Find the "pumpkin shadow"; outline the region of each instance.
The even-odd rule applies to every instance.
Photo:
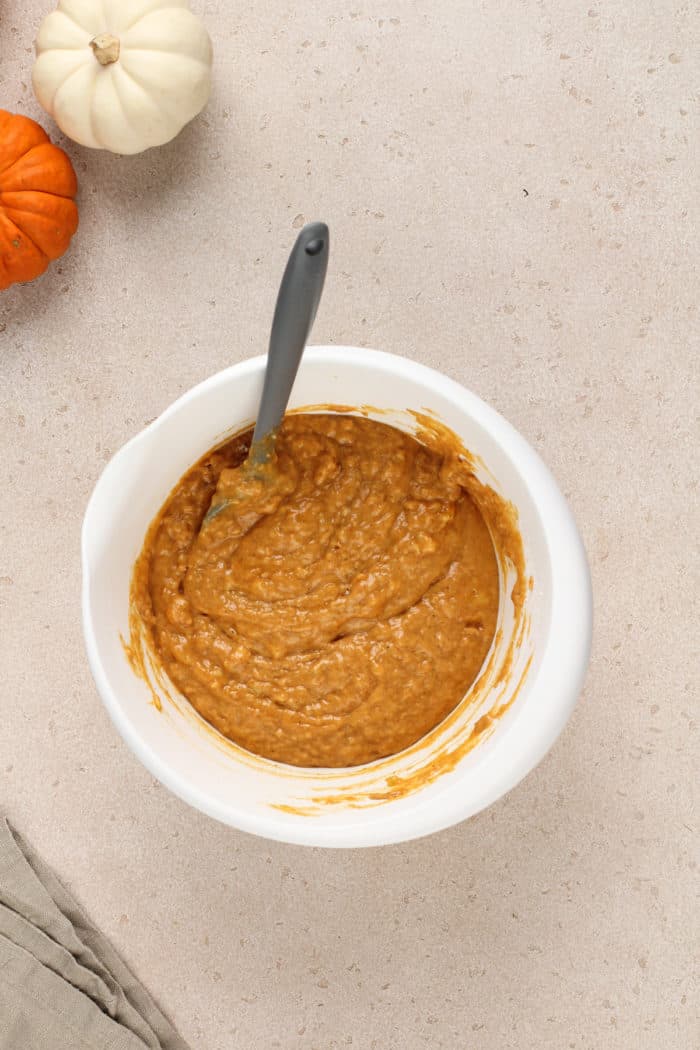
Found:
[[[45,273],[32,282],[14,285],[0,294],[0,347],[5,351],[10,348],[12,331],[36,321],[48,313],[62,313],[69,305],[62,302],[62,297],[85,282],[91,253],[100,250],[100,241],[106,237],[115,237],[108,231],[121,229],[126,242],[146,216],[157,219],[160,211],[169,212],[196,197],[217,138],[215,113],[206,111],[192,121],[169,143],[132,156],[116,155],[104,150],[93,150],[76,144],[54,130],[52,140],[69,154],[78,176],[79,188],[77,200],[80,214],[80,226],[67,254],[50,264]]]
[[[25,325],[29,325],[48,312],[57,313],[57,304],[62,311],[63,306],[60,297],[69,293],[77,268],[72,262],[72,245],[65,256],[50,264],[44,273],[30,282],[14,284],[0,293],[0,349],[5,356],[16,344],[19,349],[24,345],[24,340],[13,338]]]
[[[212,127],[204,114],[191,121],[170,143],[132,155],[115,155],[107,151],[91,150],[85,147],[72,147],[81,186],[79,202],[88,195],[98,196],[100,209],[108,208],[111,220],[123,214],[134,215],[151,210],[156,206],[168,207],[174,190],[180,196],[189,194],[197,185],[207,164],[212,147]]]

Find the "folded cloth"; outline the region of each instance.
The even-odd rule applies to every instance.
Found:
[[[187,1046],[122,961],[52,873],[52,872],[0,817],[0,1050],[188,1050]]]

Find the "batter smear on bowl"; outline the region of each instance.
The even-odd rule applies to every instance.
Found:
[[[490,531],[464,483],[469,470],[457,455],[433,451],[400,430],[370,419],[342,414],[306,414],[286,416],[277,439],[275,461],[260,472],[238,469],[246,459],[251,433],[241,434],[204,456],[177,484],[149,531],[132,580],[132,603],[145,629],[148,648],[168,677],[207,722],[240,746],[263,757],[301,767],[351,767],[393,754],[416,742],[454,710],[476,677],[494,638],[499,602],[499,573]],[[225,507],[204,521],[213,497]]]

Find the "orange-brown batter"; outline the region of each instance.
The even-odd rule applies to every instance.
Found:
[[[249,432],[210,452],[182,478],[151,527],[134,572],[131,598],[148,635],[149,647],[172,681],[203,717],[227,737],[254,753],[296,766],[353,766],[395,753],[421,738],[455,707],[476,677],[493,639],[499,602],[498,568],[489,530],[464,485],[466,468],[455,454],[441,455],[387,424],[348,415],[304,414],[286,417],[277,440],[276,462],[260,474],[243,467],[250,440]],[[222,511],[204,522],[212,500],[227,503]]]

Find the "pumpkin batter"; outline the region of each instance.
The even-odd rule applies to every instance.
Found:
[[[499,601],[499,576],[492,540],[481,513],[464,487],[467,468],[455,454],[440,455],[397,429],[370,419],[339,414],[299,414],[286,417],[277,439],[275,462],[261,473],[243,467],[252,435],[241,435],[209,453],[182,478],[151,527],[134,572],[131,600],[147,633],[149,648],[174,684],[209,724],[251,752],[291,765],[313,767],[354,766],[398,752],[422,737],[457,705],[477,675],[494,637]],[[204,521],[212,499],[224,509]]]

